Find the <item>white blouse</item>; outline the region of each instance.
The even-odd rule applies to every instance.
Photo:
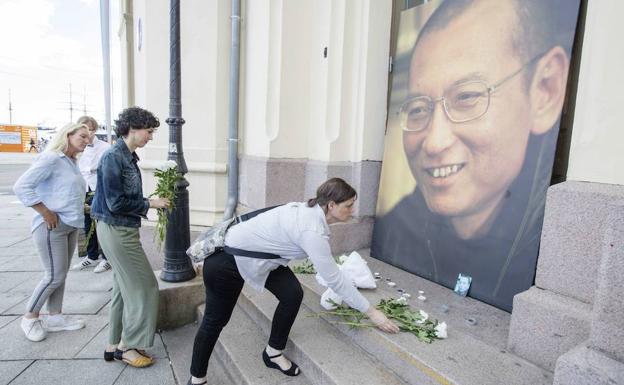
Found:
[[[268,274],[281,265],[286,266],[290,260],[310,258],[320,276],[325,280],[330,288],[341,297],[350,307],[366,313],[370,306],[368,301],[346,277],[341,273],[332,256],[328,240],[330,233],[329,227],[326,221],[325,214],[320,206],[308,207],[306,202],[293,202],[262,213],[251,219],[231,227],[226,234],[225,244],[230,247],[251,251],[263,252],[279,255],[280,259],[262,259],[240,256],[235,256],[237,267],[243,279],[256,290],[263,291]]]

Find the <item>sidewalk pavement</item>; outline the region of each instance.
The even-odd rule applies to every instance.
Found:
[[[130,384],[169,385],[185,384],[196,325],[190,325],[176,330],[160,332],[156,335],[154,348],[148,351],[156,357],[156,363],[150,368],[136,369],[119,362],[104,362],[103,352],[107,342],[108,324],[108,306],[112,284],[112,271],[94,274],[93,269],[69,272],[65,290],[64,313],[86,320],[86,328],[77,331],[52,333],[42,342],[32,342],[26,339],[20,327],[21,316],[32,291],[42,276],[41,264],[30,235],[30,225],[33,213],[31,209],[23,206],[14,195],[2,194],[0,198],[0,215],[3,219],[0,224],[0,307],[0,385],[45,384],[66,384],[113,385]],[[141,238],[154,270],[162,268],[161,258],[153,243],[152,228],[144,226],[141,231]],[[173,368],[186,377],[175,379]],[[71,263],[78,261],[76,253]]]

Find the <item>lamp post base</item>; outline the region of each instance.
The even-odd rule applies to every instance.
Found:
[[[186,281],[191,280],[196,277],[196,273],[190,261],[184,252],[183,255],[173,261],[169,261],[168,258],[165,258],[164,264],[159,276],[161,280],[168,282],[182,282]]]

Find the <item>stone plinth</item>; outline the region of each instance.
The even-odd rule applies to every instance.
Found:
[[[624,200],[609,205],[609,214],[605,220],[607,229],[603,243],[602,251],[603,255],[599,275],[598,289],[595,296],[589,347],[601,351],[619,361],[624,363]]]
[[[624,200],[624,186],[569,181],[550,187],[548,190],[535,283],[537,287],[567,296],[591,304],[596,290],[598,270],[603,250],[603,239],[606,228],[605,220],[609,213],[609,203],[619,200]]]
[[[179,283],[173,283],[162,281],[159,277],[161,271],[155,271],[159,286],[160,296],[158,325],[158,329],[170,329],[178,327],[194,322],[196,319],[196,307],[205,302],[205,294],[202,276],[200,274],[192,280]]]
[[[508,343],[509,350],[546,369],[555,371],[555,384],[610,384],[621,383],[624,370],[624,280],[624,186],[577,182],[566,182],[549,188],[536,277],[535,287],[515,296]]]
[[[570,350],[589,337],[590,330],[591,308],[588,304],[538,288],[533,287],[529,290],[514,296],[513,308],[508,341],[508,349],[517,355],[549,371],[553,371],[558,357]]]
[[[594,350],[581,345],[560,357],[557,364],[554,376],[553,385],[624,385],[624,363],[614,360]]]

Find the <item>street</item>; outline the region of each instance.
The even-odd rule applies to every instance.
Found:
[[[12,189],[13,184],[18,178],[29,166],[32,161],[36,158],[37,154],[31,153],[0,153],[0,194],[13,194]]]

